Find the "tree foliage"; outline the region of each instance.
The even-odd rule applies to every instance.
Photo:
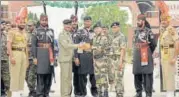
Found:
[[[36,22],[40,19],[37,18],[37,14],[35,13],[29,12],[28,15],[28,20],[32,20]]]
[[[93,7],[87,9],[85,13],[85,15],[87,15],[91,16],[93,20],[93,24],[94,24],[98,21],[102,21],[100,22],[104,25],[107,25],[109,28],[111,24],[116,21],[120,22],[121,27],[121,31],[126,34],[127,34],[127,23],[126,25],[128,18],[128,13],[124,10],[120,10],[120,9],[116,4],[114,5],[100,5]]]

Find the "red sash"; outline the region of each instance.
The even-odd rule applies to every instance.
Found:
[[[49,47],[48,51],[49,49],[49,56],[50,64],[53,65],[54,63],[54,57],[52,49],[52,47]]]
[[[141,65],[144,66],[148,65],[148,46],[143,46],[140,48],[141,56]]]

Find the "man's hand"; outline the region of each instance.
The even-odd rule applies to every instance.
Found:
[[[14,58],[13,57],[11,58],[10,59],[11,64],[15,65],[16,63]]]
[[[35,59],[37,58],[33,59],[33,62],[36,66],[37,64],[37,59]]]
[[[161,64],[160,63],[160,58],[159,57],[157,58],[152,59],[154,60],[154,66]]]
[[[122,62],[120,62],[119,67],[119,71],[122,71],[124,67]]]
[[[78,48],[83,50],[84,48],[84,43],[80,43],[78,46]]]
[[[91,48],[91,45],[88,43],[82,43],[78,45],[78,49],[79,48],[83,50],[86,50]]]
[[[80,62],[78,58],[75,58],[74,63],[75,61],[76,66],[79,66]]]
[[[84,45],[84,49],[90,49],[91,47],[90,43],[85,43]]]
[[[177,58],[173,58],[170,62],[171,65],[175,65]]]
[[[159,53],[158,52],[154,52],[153,57],[154,58],[158,58],[159,57]]]
[[[29,60],[27,60],[27,68],[29,68]]]

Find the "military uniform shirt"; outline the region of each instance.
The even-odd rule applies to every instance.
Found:
[[[6,31],[2,31],[1,34],[1,42],[2,40],[1,44],[2,42],[1,55],[1,60],[7,60],[8,59],[7,50],[7,33],[4,32]]]
[[[12,42],[12,48],[26,48],[27,46],[27,38],[28,40],[26,32],[23,30],[21,33],[19,29],[15,28],[11,30],[8,32],[8,34],[7,41]]]
[[[127,44],[127,42],[126,37],[122,34],[124,33],[119,32],[114,34],[113,33],[113,37],[111,45],[112,48],[111,48],[114,54],[116,55],[120,55],[121,49],[126,48]]]

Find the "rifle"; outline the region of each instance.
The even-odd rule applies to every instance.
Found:
[[[52,70],[52,75],[54,79],[54,83],[56,83],[55,74],[55,70],[53,65]]]
[[[55,69],[54,69],[54,65],[55,63],[54,62],[52,67],[52,75],[54,79],[54,83],[56,83],[56,79],[55,79]],[[47,15],[47,12],[46,12],[46,5],[44,1],[42,1],[44,11],[45,15]],[[47,35],[50,38],[51,42],[55,40],[52,40],[52,38],[50,37],[49,33]],[[54,44],[53,45],[54,45]],[[54,58],[55,59],[55,58]],[[55,60],[54,61],[55,61]]]

